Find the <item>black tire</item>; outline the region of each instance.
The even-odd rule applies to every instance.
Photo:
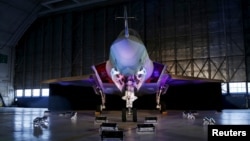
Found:
[[[161,101],[161,110],[160,111],[161,113],[166,112],[167,108],[166,107],[166,103],[163,101]]]
[[[96,108],[96,112],[97,112],[101,113],[102,112],[101,107],[99,104]]]
[[[133,122],[137,122],[137,109],[134,108],[133,111]]]
[[[126,122],[126,109],[124,109],[126,108],[122,109],[122,122]]]

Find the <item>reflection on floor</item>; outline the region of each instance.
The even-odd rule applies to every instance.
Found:
[[[125,141],[153,141],[151,140],[160,141],[170,140],[179,141],[207,141],[207,126],[203,126],[203,117],[210,117],[214,119],[218,125],[224,125],[228,124],[233,125],[250,125],[250,110],[245,109],[243,110],[223,110],[219,114],[214,111],[198,111],[198,115],[193,119],[189,119],[183,118],[183,111],[168,111],[167,115],[162,115],[157,111],[138,110],[138,118],[137,122],[134,122],[128,118],[128,122],[122,122],[121,117],[121,111],[104,111],[101,116],[106,117],[109,123],[117,123],[118,129],[123,131]],[[48,125],[44,126],[34,127],[33,120],[37,117],[43,117],[47,110],[42,108],[22,108],[2,107],[0,110],[0,141],[28,141],[32,140],[47,141],[96,141],[101,140],[100,131],[100,125],[95,122],[96,119],[94,111],[77,111],[77,118],[72,119],[68,116],[65,116],[65,111],[50,111],[48,118]],[[157,117],[157,123],[155,124],[155,132],[152,134],[138,134],[137,130],[137,125],[145,122],[145,117]]]

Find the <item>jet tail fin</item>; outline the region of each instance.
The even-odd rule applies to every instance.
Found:
[[[128,17],[127,14],[127,9],[125,5],[124,8],[124,17],[117,17],[115,18],[120,18],[124,19],[125,32],[123,33],[125,33],[125,37],[128,38],[129,36],[129,31],[128,24],[128,20],[129,18],[134,19],[136,18],[134,17]]]

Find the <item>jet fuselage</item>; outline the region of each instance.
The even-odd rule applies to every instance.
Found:
[[[106,67],[108,73],[111,78],[115,77],[114,75],[120,75],[116,77],[118,78],[119,79],[118,77],[127,78],[133,78],[135,82],[136,81],[141,81],[137,84],[141,83],[140,85],[148,78],[150,77],[153,71],[153,64],[149,57],[146,49],[145,46],[142,41],[138,35],[134,30],[130,29],[129,35],[127,38],[123,32],[122,32],[112,44],[110,50],[109,62]],[[112,70],[114,73],[116,74],[112,74]],[[137,88],[141,87],[139,86],[139,84]],[[113,81],[117,81],[115,80],[113,79]]]

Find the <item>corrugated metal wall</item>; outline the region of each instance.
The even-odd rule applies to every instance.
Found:
[[[215,79],[222,79],[227,82],[236,81],[246,81],[245,71],[243,35],[242,24],[242,14],[240,1],[223,1],[213,0],[215,1],[187,0],[178,0],[176,1],[163,2],[156,6],[149,4],[149,11],[147,24],[149,29],[147,37],[147,45],[149,48],[152,58],[162,62],[168,64],[170,72],[175,74]]]
[[[129,27],[138,31],[145,43],[151,59],[168,65],[168,71],[173,74],[215,79],[221,79],[227,82],[245,82],[249,81],[249,50],[247,47],[249,40],[249,31],[248,27],[249,19],[248,8],[249,2],[246,0],[149,0],[137,0],[126,3],[129,16],[134,16],[138,19],[129,21]],[[36,88],[49,87],[40,83],[43,80],[61,77],[74,76],[91,73],[91,65],[107,60],[109,53],[109,48],[112,42],[123,28],[124,21],[115,20],[115,16],[123,16],[123,5],[120,4],[103,7],[99,6],[90,10],[80,10],[44,17],[40,17],[30,28],[20,41],[16,48],[15,85],[15,89],[22,88]]]
[[[250,25],[249,27],[250,23],[250,1],[248,0],[244,0],[242,1],[243,17],[243,25],[244,37],[245,53],[246,59],[245,57],[246,69],[246,76],[248,82],[250,79]]]

